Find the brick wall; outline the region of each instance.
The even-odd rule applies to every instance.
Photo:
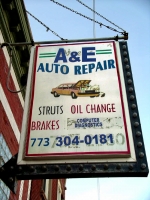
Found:
[[[51,200],[57,200],[57,191],[58,183],[58,179],[53,179],[52,182],[52,189]],[[65,191],[66,187],[65,189],[66,179],[59,179],[61,186],[62,193],[61,196],[62,199],[65,199]]]
[[[23,191],[22,200],[27,200],[28,190],[29,181],[27,179],[25,182],[24,180],[24,184]]]
[[[0,131],[2,134],[13,156],[14,155],[18,152],[18,143],[15,136],[14,135],[13,131],[8,118],[5,112],[4,107],[3,108],[1,101],[0,104],[0,111],[1,115],[0,126]]]
[[[51,195],[51,200],[57,200],[57,189],[58,183],[58,179],[53,179],[52,182],[52,195],[51,193],[52,197]]]
[[[18,97],[18,94],[14,94],[8,91],[6,87],[6,83],[8,72],[8,66],[3,52],[1,48],[0,50],[0,82],[1,84],[8,101],[13,114],[14,114],[14,117],[18,127],[19,131],[21,131],[22,120],[23,114],[23,109],[20,101]],[[12,78],[10,75],[10,79],[9,83],[11,90],[16,90],[16,89],[13,82]]]
[[[13,114],[14,120],[20,132],[21,130],[22,119],[23,113],[23,109],[18,96],[17,94],[13,94],[8,91],[6,87],[6,82],[8,71],[8,66],[3,52],[1,48],[0,51],[0,83],[2,87],[4,94],[5,95],[8,102],[10,108]],[[0,101],[0,131],[2,134],[13,156],[14,155],[19,152],[18,151],[19,145],[12,127],[10,123],[10,120],[5,110],[7,105],[2,105],[1,99]],[[9,200],[18,200],[20,195],[22,191],[20,191],[20,185],[21,181],[18,181],[17,184],[17,190],[16,194],[13,194],[11,191]],[[24,181],[23,190],[23,195],[22,193],[23,200],[25,200],[27,199],[28,187],[28,181]],[[10,77],[10,81],[9,83],[11,90],[16,90],[16,89],[13,82],[12,77]]]
[[[18,200],[19,198],[20,189],[20,185],[21,181],[18,181],[17,184],[17,190],[16,194],[15,194],[11,192],[10,191],[10,195],[9,200]]]
[[[41,200],[41,196],[40,198],[41,195],[40,194],[42,186],[42,180],[33,180],[31,184],[31,189],[30,200]]]

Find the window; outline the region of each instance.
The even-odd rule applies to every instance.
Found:
[[[58,87],[59,89],[63,89],[63,85],[59,85]]]
[[[0,134],[0,167],[4,165],[4,163],[6,163],[12,156],[12,155],[6,143],[5,139],[4,139],[2,134]],[[3,200],[7,200],[9,199],[10,191],[9,189],[1,179],[0,180],[0,199]]]

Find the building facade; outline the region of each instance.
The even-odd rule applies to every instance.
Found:
[[[31,31],[26,12],[25,7],[23,0],[0,0],[0,44],[3,44],[0,49],[0,167],[2,167],[10,158],[18,153],[19,143],[21,131],[23,113],[25,90],[21,88],[25,87],[28,70],[30,55],[30,50],[31,46],[28,45],[24,46],[12,46],[12,63],[10,66],[10,48],[7,43],[32,42],[33,40]],[[66,179],[54,179],[32,180],[18,180],[17,182],[16,193],[13,193],[0,178],[0,200],[60,200],[65,199],[65,189]],[[9,69],[12,64],[11,73],[9,77]],[[13,91],[20,91],[16,93]]]

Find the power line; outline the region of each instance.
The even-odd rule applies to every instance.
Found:
[[[96,23],[100,25],[100,27],[103,26],[111,30],[122,34],[122,35],[126,35],[126,32],[121,32],[109,26],[105,25],[104,24],[93,19],[80,13],[79,12],[72,9],[60,3],[53,0],[49,0],[56,4],[66,9],[70,10],[70,11],[75,13],[87,19]]]
[[[57,33],[52,30],[42,22],[34,16],[28,11],[26,10],[27,13],[31,16],[42,25],[46,28],[46,31],[51,31],[54,35],[58,37],[62,40],[65,40],[57,34]]]
[[[118,28],[123,31],[126,32],[125,30],[120,27],[109,20],[97,12],[93,9],[89,7],[81,1],[79,0],[75,0],[77,1],[84,6],[91,10],[91,11],[104,19]]]

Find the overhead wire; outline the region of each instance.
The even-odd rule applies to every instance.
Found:
[[[118,32],[124,35],[124,36],[126,35],[126,31],[121,28],[104,17],[98,13],[93,9],[92,9],[79,0],[76,0],[80,3],[98,15],[102,17],[120,29],[124,31],[124,33],[122,32],[120,32],[113,28],[105,25],[102,23],[95,20],[95,18],[93,19],[82,14],[62,4],[60,4],[60,3],[53,0],[49,0],[51,1],[75,13],[94,22],[94,23],[98,23],[101,26],[105,26],[107,28],[116,32]],[[19,90],[18,91],[14,91],[9,88],[9,81],[11,72],[12,58],[13,51],[12,47],[8,42],[7,44],[10,48],[10,55],[9,70],[6,82],[6,86],[9,91],[13,93],[18,93],[24,90],[25,88],[25,86]],[[52,30],[37,18],[28,11],[26,9],[26,12],[42,25],[46,28],[47,31],[51,31],[51,32],[62,40],[67,40],[65,39],[64,39],[55,32]],[[2,49],[2,44],[1,47]]]
[[[106,25],[91,18],[87,16],[82,14],[83,13],[79,13],[79,12],[72,9],[54,0],[49,0],[52,2],[66,9],[70,10],[70,11],[75,13],[87,19],[96,23],[100,25],[101,28],[103,26],[115,32],[121,33],[122,35],[126,35],[126,32],[123,32],[119,31],[112,27]]]
[[[54,35],[58,37],[62,40],[66,40],[60,36],[55,32],[52,30],[42,22],[28,11],[26,10],[27,13],[31,16],[42,25],[46,28],[46,31],[51,31]]]
[[[126,31],[117,25],[106,18],[102,15],[97,12],[93,9],[88,6],[81,1],[79,0],[75,0],[90,10],[94,13],[101,17],[110,23],[115,26],[119,29],[125,32],[126,32]]]

